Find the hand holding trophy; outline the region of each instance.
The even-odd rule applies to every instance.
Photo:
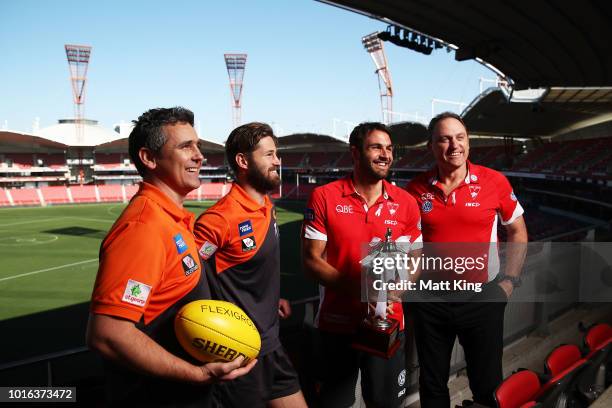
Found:
[[[399,322],[392,318],[387,317],[388,293],[382,284],[395,281],[398,272],[396,267],[382,269],[382,272],[375,270],[374,265],[386,265],[384,259],[393,258],[398,251],[396,246],[391,237],[393,232],[388,228],[386,233],[385,240],[372,245],[367,256],[361,262],[363,271],[362,276],[364,283],[362,287],[366,291],[368,304],[367,314],[358,329],[352,347],[388,359],[396,352],[400,345],[398,336],[399,330]],[[374,281],[380,281],[377,285]]]

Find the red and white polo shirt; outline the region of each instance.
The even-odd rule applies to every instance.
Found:
[[[387,228],[391,228],[392,234],[391,238],[397,242],[422,243],[419,225],[419,212],[416,201],[406,191],[383,180],[383,193],[369,209],[363,198],[355,191],[351,175],[341,179],[316,188],[311,195],[305,212],[303,228],[303,238],[326,241],[326,261],[341,273],[346,274],[357,281],[361,279],[361,260],[363,256],[363,248],[374,240],[384,240]],[[315,322],[320,329],[340,333],[349,333],[354,331],[360,322],[366,315],[367,303],[361,302],[359,294],[350,294],[337,289],[320,286],[320,308]],[[394,312],[390,317],[399,320],[403,330],[403,316],[401,304],[397,302],[394,306]]]
[[[492,169],[467,162],[468,170],[466,178],[447,197],[438,183],[436,168],[419,175],[410,182],[406,189],[417,201],[421,214],[423,242],[490,243],[486,272],[472,273],[467,272],[460,278],[475,282],[486,282],[494,279],[499,271],[499,258],[497,250],[497,222],[499,217],[503,225],[511,224],[523,214],[524,210],[518,201],[508,180],[504,175]]]

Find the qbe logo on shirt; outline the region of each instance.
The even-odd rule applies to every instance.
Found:
[[[247,220],[242,222],[238,225],[239,229],[239,232],[240,236],[248,235],[249,234],[253,232],[253,229],[252,224],[250,220]]]
[[[188,247],[181,234],[179,234],[181,233],[177,234],[173,237],[178,253],[179,254],[181,254],[187,251]]]

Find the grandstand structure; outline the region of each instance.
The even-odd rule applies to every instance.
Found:
[[[128,139],[115,132],[101,127],[95,120],[81,119],[83,135],[80,135],[74,119],[62,119],[55,125],[41,129],[35,135],[8,131],[0,131],[0,206],[40,206],[75,203],[126,202],[137,192],[137,184],[141,179],[128,155]],[[200,144],[206,157],[200,172],[201,186],[187,197],[193,200],[218,199],[229,191],[223,145],[201,139]]]

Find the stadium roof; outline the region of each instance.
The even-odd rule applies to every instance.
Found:
[[[503,91],[495,88],[490,88],[478,97],[466,110],[462,116],[471,134],[486,135],[497,135],[519,137],[555,136],[569,131],[607,121],[612,120],[612,88],[604,89],[579,89],[553,88],[549,90],[535,103],[509,102]]]
[[[278,138],[279,144],[279,150],[283,151],[310,152],[347,151],[348,147],[348,143],[330,136],[310,133],[300,133],[280,137]]]
[[[97,152],[106,153],[128,153],[128,138],[123,138],[96,146],[95,149]],[[223,145],[201,139],[200,140],[200,145],[204,155],[208,153],[224,153],[225,149]]]
[[[438,0],[434,1],[418,0],[318,0],[354,11],[425,34],[457,47],[455,57],[459,61],[478,58],[494,67],[514,82],[515,89],[521,89],[558,86],[567,87],[595,87],[612,86],[612,80],[612,2],[600,0],[564,1],[541,1],[519,2],[500,0]]]
[[[53,141],[33,135],[5,130],[0,130],[0,140],[1,152],[6,153],[13,153],[38,151],[63,152],[68,146],[62,143]]]
[[[428,140],[428,134],[426,126],[417,122],[401,122],[390,125],[391,131],[391,138],[394,145],[403,146],[413,146],[421,144]]]
[[[37,136],[50,140],[72,146],[95,146],[115,140],[120,139],[121,135],[113,131],[105,129],[97,124],[97,121],[84,119],[81,126],[83,130],[82,139],[77,132],[77,126],[74,119],[60,119],[58,124],[41,129],[37,132]]]

